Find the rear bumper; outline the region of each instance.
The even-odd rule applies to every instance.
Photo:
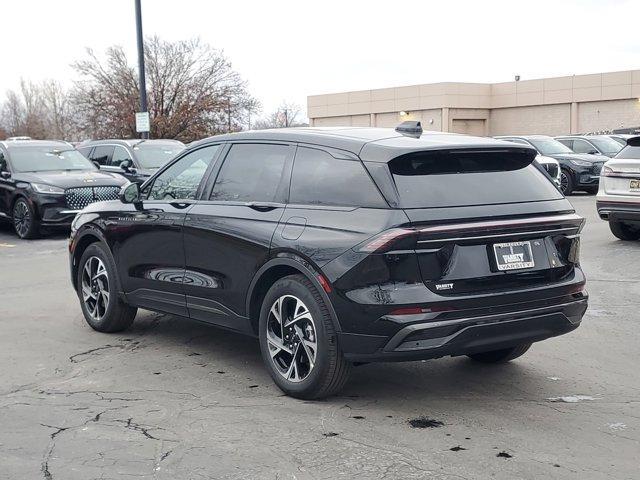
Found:
[[[597,199],[596,205],[598,213],[601,219],[608,221],[623,221],[640,222],[640,198],[614,196],[608,195],[599,195]]]
[[[586,293],[580,293],[564,298],[561,302],[553,305],[522,309],[493,315],[471,316],[441,321],[435,320],[413,323],[402,328],[390,338],[366,335],[340,334],[341,346],[348,360],[360,362],[417,360],[476,353],[502,349],[525,343],[531,343],[567,333],[578,327],[587,308],[588,300]]]

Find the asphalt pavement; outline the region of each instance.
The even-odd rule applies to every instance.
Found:
[[[350,383],[341,395],[324,401],[302,401],[282,396],[263,367],[257,341],[182,318],[140,311],[131,330],[118,334],[100,334],[87,327],[69,280],[66,236],[62,234],[31,241],[20,241],[6,225],[0,228],[0,479],[52,480],[146,478],[169,479],[567,479],[640,479],[640,242],[622,242],[611,236],[607,224],[596,217],[594,196],[572,196],[571,201],[588,222],[582,236],[582,263],[587,275],[590,306],[579,330],[535,345],[524,357],[504,366],[477,365],[464,357],[409,363],[364,365],[354,369]]]

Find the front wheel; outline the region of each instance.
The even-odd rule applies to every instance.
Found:
[[[571,194],[574,188],[573,179],[571,173],[566,169],[561,169],[560,180],[560,189],[563,195],[567,196]]]
[[[504,363],[519,357],[528,351],[532,344],[523,344],[515,347],[504,349],[467,355],[468,357],[475,361],[483,363]]]
[[[40,227],[38,218],[36,213],[29,203],[25,198],[19,198],[15,203],[13,207],[12,215],[14,230],[19,237],[23,239],[32,239],[38,236]]]
[[[126,304],[119,298],[119,291],[115,263],[106,248],[101,243],[93,243],[84,252],[79,263],[77,277],[77,289],[82,311],[86,321],[95,330],[107,333],[118,332],[126,329],[131,325],[135,317],[137,309]]]
[[[640,226],[635,227],[631,225],[622,222],[610,221],[609,224],[611,232],[619,239],[629,241],[636,240],[640,239]]]
[[[329,396],[339,391],[347,381],[351,366],[344,358],[340,350],[331,316],[326,304],[316,287],[303,275],[293,275],[278,280],[268,291],[263,301],[260,316],[259,333],[262,356],[272,378],[281,390],[288,395],[304,399],[316,399]]]

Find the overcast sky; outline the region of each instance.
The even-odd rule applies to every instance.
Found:
[[[306,112],[306,95],[444,81],[483,82],[510,81],[517,73],[524,79],[640,68],[639,1],[586,0],[580,1],[370,1],[340,0],[304,1],[276,1],[142,0],[144,34],[171,40],[186,39],[198,36],[215,47],[223,50],[249,85],[250,91],[263,102],[265,112],[273,110],[284,100],[299,103]],[[3,62],[0,68],[0,93],[18,85],[20,77],[31,79],[55,78],[67,83],[74,77],[69,63],[83,56],[86,46],[100,52],[114,43],[124,46],[135,63],[134,0],[3,0],[0,12]]]

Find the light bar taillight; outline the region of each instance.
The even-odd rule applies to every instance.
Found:
[[[400,241],[416,235],[416,231],[411,229],[399,228],[392,228],[394,229],[387,230],[367,240],[357,247],[355,248],[358,252],[369,253],[377,252],[378,253],[389,251],[391,246],[395,246]]]

